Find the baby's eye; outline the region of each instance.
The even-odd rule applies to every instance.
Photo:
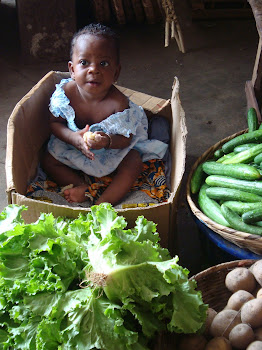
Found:
[[[84,66],[88,64],[88,61],[84,60],[80,60],[80,64]]]
[[[101,61],[103,62],[100,62],[100,64],[102,67],[106,67],[109,66],[109,62],[105,61]]]

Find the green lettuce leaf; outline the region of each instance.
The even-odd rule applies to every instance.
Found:
[[[206,317],[207,306],[203,303],[201,293],[196,290],[196,284],[188,279],[188,270],[181,267],[178,263],[178,257],[171,257],[167,249],[162,248],[155,224],[142,216],[138,216],[134,228],[127,228],[127,221],[115,211],[110,204],[104,203],[98,206],[93,206],[88,214],[80,214],[77,219],[56,218],[51,214],[42,214],[34,224],[24,224],[21,213],[27,208],[14,205],[7,206],[0,216],[0,349],[38,350],[107,349],[147,350],[150,343],[159,332],[194,333],[201,329]]]
[[[128,349],[138,342],[139,338],[138,332],[127,328],[125,319],[132,316],[126,311],[121,309],[121,307],[112,303],[104,296],[89,288],[84,288],[62,294],[45,294],[28,297],[25,298],[25,304],[35,316],[40,316],[42,320],[41,325],[41,332],[38,332],[37,340],[39,349],[51,349],[51,344],[56,343],[56,347],[60,344],[69,349],[91,349],[95,348],[112,350],[116,348],[123,349]],[[60,319],[60,323],[54,321]],[[58,335],[61,335],[60,341]],[[134,318],[133,323],[136,322]]]
[[[0,234],[4,233],[8,236],[8,231],[12,231],[15,228],[19,229],[23,227],[23,220],[21,214],[24,210],[28,209],[24,206],[12,205],[8,205],[3,211],[0,215]],[[18,225],[20,224],[21,226]]]

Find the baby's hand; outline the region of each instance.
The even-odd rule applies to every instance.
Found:
[[[107,148],[110,141],[109,137],[106,133],[98,131],[93,133],[94,132],[87,131],[83,136],[83,137],[89,148],[95,149],[99,150],[97,149]]]
[[[88,131],[84,133],[83,138],[86,143],[90,142],[88,141],[91,140],[95,140],[95,138],[96,134],[90,131]]]
[[[77,138],[77,144],[74,146],[78,149],[87,157],[92,160],[94,159],[94,153],[90,151],[89,147],[85,141],[84,136],[88,131],[89,127],[88,124],[85,128],[79,131],[75,132],[76,135],[78,135]]]

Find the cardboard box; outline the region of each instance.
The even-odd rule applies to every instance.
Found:
[[[42,78],[16,105],[8,121],[7,130],[6,173],[8,204],[26,205],[29,209],[23,212],[23,216],[26,223],[35,222],[42,212],[48,213],[52,212],[55,217],[64,216],[76,218],[80,212],[85,212],[90,209],[72,207],[48,203],[28,198],[25,195],[28,184],[35,177],[39,161],[39,157],[48,138],[50,133],[48,122],[49,110],[48,112],[49,99],[55,88],[55,84],[63,78],[68,77],[69,73],[51,71]],[[175,226],[178,196],[181,182],[185,169],[186,147],[186,139],[187,131],[185,121],[185,115],[179,99],[179,81],[175,77],[171,100],[166,100],[121,87],[118,88],[133,101],[144,108],[149,119],[153,115],[161,115],[169,120],[171,129],[171,136],[170,147],[172,158],[171,183],[171,195],[168,201],[157,205],[143,208],[118,209],[118,213],[126,218],[129,226],[133,227],[136,218],[140,215],[144,215],[147,219],[155,222],[161,238],[161,245],[169,249],[171,253],[174,252],[175,238]]]

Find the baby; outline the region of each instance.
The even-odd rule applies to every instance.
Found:
[[[116,34],[109,28],[100,24],[90,24],[75,34],[71,44],[71,59],[68,63],[71,78],[64,79],[58,84],[51,98],[49,108],[51,113],[50,120],[51,136],[48,144],[47,151],[42,160],[42,166],[47,175],[60,186],[73,185],[73,187],[65,190],[64,195],[68,202],[82,202],[86,200],[85,192],[88,186],[85,180],[85,174],[92,176],[100,177],[111,174],[113,177],[112,181],[95,203],[109,202],[113,205],[117,204],[128,192],[141,172],[142,168],[142,162],[151,159],[161,159],[167,150],[167,144],[157,140],[149,140],[147,135],[148,121],[143,109],[132,102],[121,92],[114,85],[119,76],[121,68],[119,58],[119,43]]]

